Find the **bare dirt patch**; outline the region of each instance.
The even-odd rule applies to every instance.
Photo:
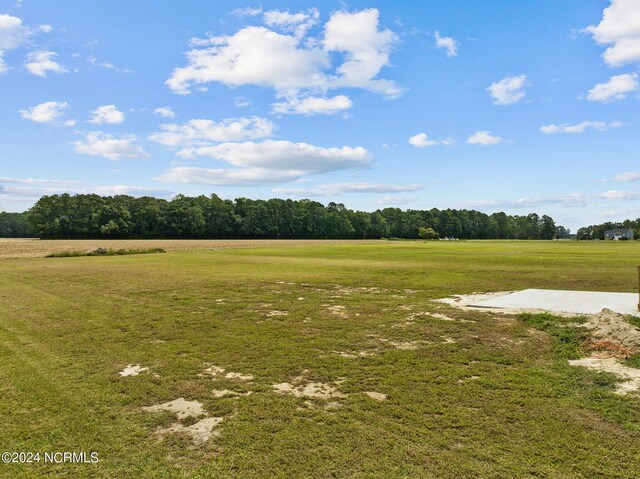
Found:
[[[369,391],[365,391],[364,394],[373,399],[381,402],[386,400],[387,399],[387,395],[383,393]]]
[[[150,369],[147,367],[143,367],[139,365],[129,364],[123,370],[119,372],[119,375],[125,377],[132,376],[136,376],[142,373],[143,372],[147,371]]]
[[[194,444],[199,445],[204,443],[209,440],[212,436],[220,434],[215,428],[223,421],[224,417],[207,417],[189,426],[185,426],[179,423],[174,423],[170,426],[166,428],[161,428],[156,431],[156,435],[162,438],[170,434],[185,434],[191,437]]]
[[[343,398],[347,396],[336,389],[334,386],[326,383],[316,382],[311,382],[304,384],[295,385],[290,383],[283,383],[275,384],[271,387],[278,393],[283,394],[288,394],[297,397],[315,398],[327,400],[335,398]]]
[[[346,311],[346,307],[341,305],[335,305],[327,307],[328,312],[341,318],[345,318],[345,319],[349,317]]]
[[[640,369],[632,368],[624,365],[617,358],[584,358],[576,360],[570,360],[569,363],[574,366],[581,366],[592,370],[605,372],[613,374],[623,381],[619,383],[615,392],[620,395],[624,395],[630,392],[638,391],[640,388]]]
[[[254,376],[250,374],[245,374],[237,372],[226,371],[226,369],[218,366],[212,365],[205,369],[199,376],[208,375],[219,378],[234,379],[245,381],[252,381],[254,378]]]
[[[144,407],[141,408],[147,412],[152,412],[167,411],[176,415],[180,419],[184,419],[190,417],[198,417],[206,414],[202,404],[198,401],[188,401],[183,398],[179,398],[165,403]]]

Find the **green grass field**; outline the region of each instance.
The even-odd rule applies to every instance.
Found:
[[[539,330],[540,316],[515,317],[457,310],[431,300],[461,293],[543,288],[636,292],[640,243],[479,241],[475,242],[385,242],[363,245],[316,245],[292,248],[178,252],[129,256],[11,259],[0,261],[0,451],[97,451],[98,464],[0,464],[0,477],[137,478],[591,478],[640,477],[640,395],[616,396],[613,377],[569,366],[566,360],[576,354],[572,338]],[[141,408],[178,399],[201,402],[208,417],[222,418],[213,437],[198,445],[187,434],[157,434],[175,423],[187,428],[203,417],[179,419],[169,412],[147,412]],[[287,382],[296,392],[311,384],[333,397],[304,397],[278,392],[273,386]],[[205,373],[212,366],[253,376],[253,380]],[[137,376],[118,375],[130,363],[150,368]],[[427,315],[442,313],[454,322]]]

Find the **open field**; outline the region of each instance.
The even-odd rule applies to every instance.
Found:
[[[313,245],[346,244],[365,244],[378,242],[371,240],[44,240],[29,238],[0,238],[0,259],[19,258],[32,258],[43,257],[52,253],[68,251],[78,251],[89,250],[105,246],[115,249],[140,249],[161,248],[167,251],[197,251],[227,249],[265,248],[284,248]]]
[[[233,249],[232,242],[183,242],[153,242],[144,241],[132,247],[164,247],[172,253],[102,257],[4,259],[0,263],[0,441],[3,451],[97,451],[98,464],[0,464],[0,477],[147,478],[530,478],[640,478],[640,394],[615,395],[615,377],[567,364],[575,357],[579,334],[559,327],[574,321],[542,315],[509,316],[455,309],[431,300],[462,293],[543,288],[636,292],[640,244],[593,242],[330,242],[261,242],[248,249]],[[8,245],[37,245],[31,255],[77,247],[79,242],[24,242],[1,241],[0,252]],[[131,242],[97,242],[85,246],[131,247]]]

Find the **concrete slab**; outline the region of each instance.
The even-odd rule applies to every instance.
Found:
[[[470,307],[485,308],[492,308],[516,310],[542,310],[552,312],[582,314],[596,314],[605,308],[612,310],[621,314],[640,316],[638,309],[639,294],[635,293],[622,293],[558,290],[529,289],[512,293],[471,304]]]

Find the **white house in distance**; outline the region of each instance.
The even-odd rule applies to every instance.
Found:
[[[634,240],[634,231],[631,229],[613,229],[611,230],[606,230],[604,236],[604,240],[611,240],[615,241],[622,240]]]

